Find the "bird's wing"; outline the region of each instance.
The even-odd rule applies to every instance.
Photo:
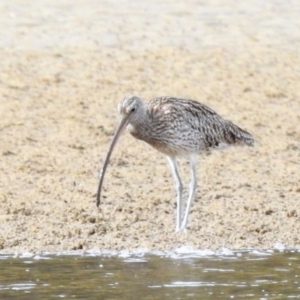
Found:
[[[149,102],[148,107],[148,111],[153,114],[153,118],[156,115],[169,115],[172,119],[179,118],[183,120],[189,124],[193,127],[201,126],[210,126],[213,124],[223,123],[221,122],[225,120],[219,116],[215,111],[211,109],[207,106],[199,102],[192,100],[185,99],[173,97],[160,97],[156,98]]]
[[[222,143],[226,144],[245,143],[249,145],[253,144],[253,139],[251,134],[229,121],[224,119],[213,110],[207,106],[199,102],[193,100],[170,97],[160,97],[152,100],[149,104],[154,118],[162,117],[164,120],[181,128],[185,127],[185,130],[190,130],[190,132],[197,132],[196,136],[200,138],[207,147],[215,147]]]

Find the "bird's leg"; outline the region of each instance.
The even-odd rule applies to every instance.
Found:
[[[184,218],[179,229],[179,231],[183,230],[186,228],[188,217],[192,203],[193,203],[195,197],[195,193],[197,185],[196,170],[196,162],[195,157],[194,155],[190,155],[189,160],[190,160],[191,174],[191,179],[190,186],[189,195],[186,207]]]
[[[175,182],[175,185],[177,197],[177,207],[176,226],[176,232],[180,230],[181,225],[181,221],[182,203],[182,195],[183,187],[179,174],[177,164],[175,157],[167,156],[171,169],[172,174]]]

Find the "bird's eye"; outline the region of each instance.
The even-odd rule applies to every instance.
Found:
[[[130,112],[134,112],[136,109],[134,106],[130,111]]]

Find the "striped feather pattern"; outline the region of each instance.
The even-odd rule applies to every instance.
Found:
[[[224,119],[211,109],[205,105],[193,100],[182,99],[173,97],[163,97],[155,98],[145,105],[140,98],[134,96],[130,96],[123,99],[120,105],[120,113],[125,114],[133,111],[132,108],[136,107],[129,119],[129,131],[135,138],[140,139],[148,143],[158,150],[168,155],[174,156],[181,155],[186,155],[190,153],[195,153],[212,148],[218,147],[222,144],[232,145],[237,144],[244,144],[250,146],[254,145],[254,140],[251,134],[229,121]]]

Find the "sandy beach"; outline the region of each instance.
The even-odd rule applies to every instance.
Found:
[[[131,249],[140,247],[158,250],[168,250],[187,245],[200,249],[227,247],[233,249],[255,248],[264,249],[273,248],[277,242],[290,247],[300,247],[300,167],[300,37],[299,6],[297,2],[251,1],[236,7],[234,0],[208,1],[205,6],[190,0],[183,4],[161,3],[155,0],[143,4],[130,0],[124,10],[118,9],[118,1],[61,1],[57,4],[44,0],[25,5],[21,0],[15,0],[0,6],[1,20],[0,56],[0,157],[0,253],[103,249]],[[234,147],[198,156],[198,181],[197,195],[191,211],[187,232],[175,233],[175,191],[172,177],[164,155],[125,132],[113,155],[105,179],[101,205],[97,208],[95,202],[99,171],[119,120],[117,104],[125,94],[136,94],[147,101],[154,97],[166,95],[189,98],[204,103],[226,118],[252,133],[256,141],[255,147]],[[179,165],[186,186],[189,182],[188,163],[182,158]]]

